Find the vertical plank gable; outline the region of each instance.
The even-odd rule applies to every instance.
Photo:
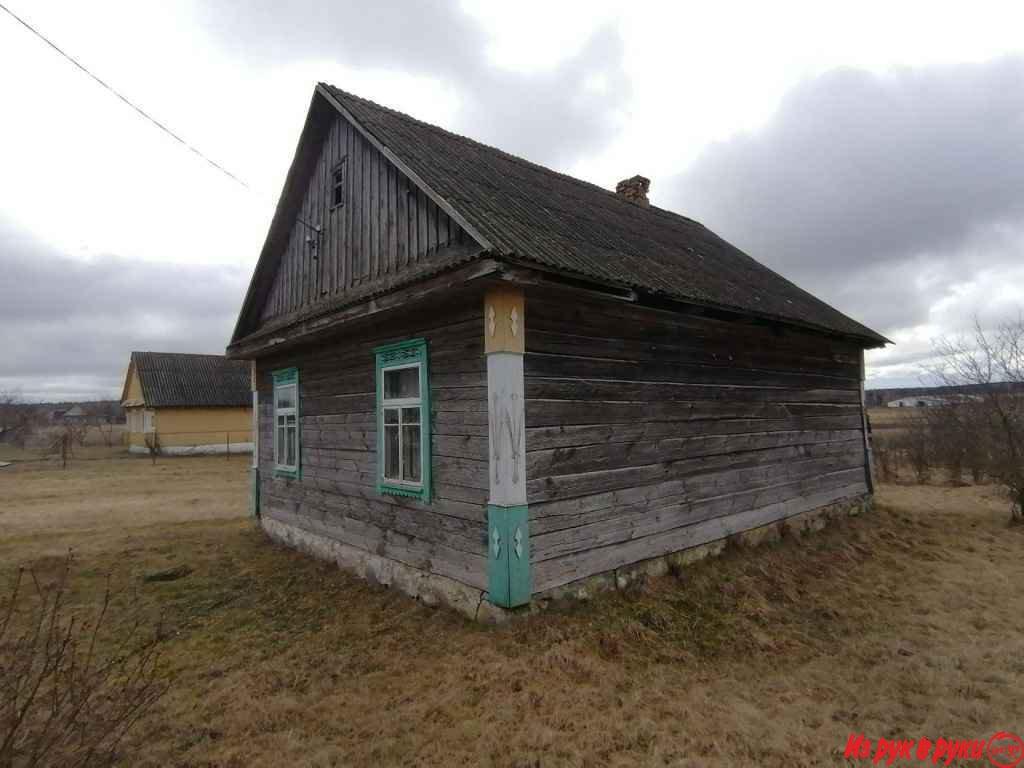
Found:
[[[318,157],[309,174],[308,183],[295,219],[260,317],[263,322],[307,308],[357,287],[363,289],[378,281],[391,280],[399,273],[429,258],[447,245],[471,242],[468,234],[351,125],[339,115],[325,133]],[[341,206],[332,206],[333,172],[343,160],[346,164],[345,201]],[[319,237],[311,227],[320,227]]]

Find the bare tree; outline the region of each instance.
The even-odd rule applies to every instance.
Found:
[[[146,435],[145,438],[145,446],[150,457],[154,466],[161,451],[161,447],[158,433],[154,432]]]
[[[36,407],[26,403],[17,391],[5,391],[0,393],[0,432],[11,439],[16,444],[23,448],[34,426],[36,415]]]
[[[68,556],[54,584],[43,587],[33,572],[20,572],[5,604],[0,602],[0,766],[106,766],[116,762],[118,744],[128,730],[146,713],[168,688],[158,664],[160,631],[148,632],[137,609],[122,622],[115,614],[109,582],[97,614],[90,618],[80,618],[67,604],[72,557]],[[26,580],[33,588],[24,596]]]
[[[101,422],[96,422],[95,426],[101,437],[106,447],[112,447],[114,440],[114,425],[109,422]]]
[[[1012,521],[1024,523],[1024,313],[1014,320],[1003,323],[990,330],[984,328],[976,318],[973,331],[969,336],[942,339],[934,346],[939,360],[932,372],[943,384],[954,386],[978,385],[970,394],[962,396],[956,404],[957,411],[962,414],[963,428],[972,430],[972,473],[986,475],[1006,487],[1010,497]]]
[[[0,392],[0,431],[14,426],[16,415],[22,403],[19,393],[5,390]]]
[[[63,426],[63,432],[72,446],[77,445],[84,448],[88,435],[89,425],[85,420],[78,421],[66,420]]]

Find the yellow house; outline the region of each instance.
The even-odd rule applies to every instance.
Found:
[[[223,356],[175,353],[132,352],[121,400],[127,416],[126,439],[131,453],[149,453],[152,448],[163,454],[189,454],[253,452],[250,366],[246,361],[230,360]]]

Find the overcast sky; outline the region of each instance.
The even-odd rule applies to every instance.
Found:
[[[321,80],[609,188],[635,172],[651,177],[653,202],[696,218],[762,261],[898,343],[869,356],[869,386],[916,384],[932,338],[958,331],[975,315],[990,323],[1024,306],[1024,5],[1019,3],[857,2],[758,3],[440,2],[326,0],[207,2],[9,0],[9,6],[96,73],[249,184],[249,190],[228,179],[141,118],[0,11],[0,66],[3,97],[0,154],[0,390],[16,389],[29,399],[117,397],[131,349],[223,353],[316,83]]]

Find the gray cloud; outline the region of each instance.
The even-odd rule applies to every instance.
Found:
[[[487,38],[481,26],[454,3],[440,0],[410,3],[399,0],[379,0],[371,4],[353,0],[302,0],[286,3],[263,0],[253,3],[225,1],[203,4],[204,24],[228,50],[260,69],[303,60],[327,60],[358,68],[395,70],[438,78],[456,89],[463,102],[454,129],[535,161],[563,166],[606,145],[616,134],[618,110],[629,100],[630,84],[623,68],[623,44],[617,32],[608,26],[598,30],[578,54],[550,71],[527,74],[498,69],[487,58]],[[602,80],[602,88],[589,87]]]
[[[133,349],[224,353],[249,275],[234,267],[150,263],[108,255],[88,262],[71,259],[0,218],[0,260],[3,264],[0,294],[0,389],[16,389],[29,399],[77,399],[118,396],[130,353]]]
[[[936,301],[983,270],[1019,265],[1024,236],[1024,58],[1006,58],[985,63],[906,70],[880,75],[846,69],[828,73],[794,88],[764,130],[709,147],[687,173],[669,182],[663,200],[699,219],[752,254],[867,323],[887,332],[925,322]]]

